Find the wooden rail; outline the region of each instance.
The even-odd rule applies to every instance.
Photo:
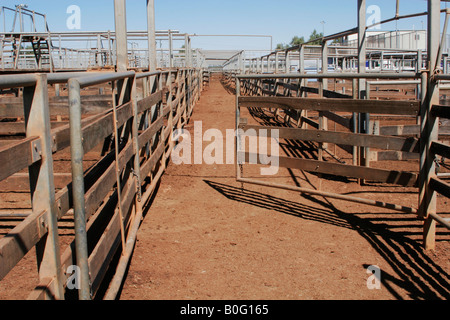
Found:
[[[104,143],[103,154],[83,175],[86,228],[90,285],[88,289],[92,297],[96,295],[113,258],[126,248],[124,241],[132,231],[133,221],[142,215],[142,211],[153,192],[167,165],[167,161],[174,145],[171,140],[173,130],[183,127],[189,120],[203,88],[203,74],[201,70],[187,68],[146,74],[110,74],[95,84],[112,85],[111,96],[107,99],[103,96],[97,98],[81,96],[83,118],[80,131],[84,155]],[[30,295],[29,299],[62,299],[67,291],[67,283],[71,275],[66,272],[70,266],[77,264],[75,239],[64,252],[60,252],[60,244],[56,222],[73,211],[75,190],[71,179],[65,178],[66,185],[58,185],[58,190],[55,194],[52,156],[71,147],[74,138],[70,124],[65,123],[54,126],[50,126],[50,116],[68,113],[67,98],[49,99],[47,91],[50,87],[37,81],[29,94],[24,94],[22,106],[17,99],[0,99],[0,117],[10,118],[25,117],[29,121],[16,127],[27,136],[18,142],[14,141],[0,148],[0,160],[2,164],[0,180],[17,177],[22,169],[30,168],[31,197],[33,201],[32,213],[21,223],[0,240],[0,282],[34,246],[38,246],[39,284]],[[45,120],[45,131],[40,134],[35,129]],[[45,186],[50,191],[44,194],[35,186]],[[143,92],[143,97],[137,100],[137,85]],[[42,112],[43,116],[36,119],[31,115],[35,112]],[[62,104],[56,108],[52,105],[52,100]],[[48,239],[45,246],[39,245],[42,239]],[[118,149],[110,142],[116,138]],[[71,82],[67,78],[60,83]]]
[[[397,122],[402,117],[417,121],[419,116],[423,117],[424,104],[417,100],[383,100],[351,99],[357,97],[355,87],[351,96],[326,90],[325,80],[333,75],[317,75],[316,88],[306,87],[306,79],[316,77],[312,75],[299,75],[297,80],[293,74],[283,80],[283,75],[276,75],[271,79],[269,74],[255,76],[234,74],[225,74],[223,81],[225,85],[237,90],[236,109],[236,121],[239,128],[238,141],[247,136],[256,136],[269,137],[273,134],[278,138],[284,140],[313,142],[317,145],[318,159],[303,159],[290,156],[271,156],[280,167],[297,169],[314,173],[355,178],[361,181],[371,181],[419,188],[419,195],[424,187],[423,177],[424,173],[412,172],[369,168],[370,161],[394,160],[418,160],[424,157],[424,152],[430,152],[428,159],[435,159],[436,155],[446,159],[450,158],[450,146],[440,141],[431,141],[427,150],[423,147],[426,137],[422,124],[411,124],[379,127],[379,122],[371,122],[369,118],[389,119],[393,117]],[[373,205],[416,214],[421,219],[428,217],[449,228],[448,220],[434,212],[424,213],[419,200],[418,209],[372,201],[316,190],[284,186],[284,188],[310,194],[322,194],[328,197]],[[239,182],[279,188],[283,186],[244,177],[243,164],[265,164],[258,160],[258,156],[270,156],[253,151],[240,150],[238,145],[237,154],[244,162],[238,166],[236,174]],[[324,161],[324,152],[328,152],[338,160],[327,148],[329,142],[353,154],[353,164],[345,164],[341,162]],[[427,186],[427,199],[433,198],[433,192],[450,197],[450,185],[446,181],[432,176]],[[450,118],[449,106],[433,105],[430,112],[433,117]],[[255,119],[263,115],[260,125],[248,124],[249,119],[242,118],[241,108],[247,108]],[[433,119],[433,137],[447,137],[449,130],[448,126],[441,125],[438,132],[435,125],[439,122]],[[328,119],[341,127],[340,131],[329,131]],[[368,130],[369,125],[377,124],[377,132]],[[431,228],[427,228],[428,222],[424,226],[425,234],[435,231]],[[425,240],[427,248],[433,247],[432,241]],[[422,77],[422,89],[425,82],[427,77]],[[314,113],[314,121],[309,115]],[[352,81],[354,87],[358,81]],[[396,85],[402,81],[395,80]],[[365,75],[358,75],[359,79]]]

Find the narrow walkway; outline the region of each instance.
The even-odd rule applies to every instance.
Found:
[[[162,181],[160,188],[141,228],[130,268],[120,299],[154,300],[241,299],[255,300],[354,299],[395,299],[448,298],[449,245],[439,243],[440,252],[435,255],[424,254],[419,245],[407,236],[410,232],[421,232],[417,221],[410,216],[396,213],[395,218],[403,228],[409,228],[405,234],[386,227],[393,215],[385,210],[335,201],[329,202],[319,197],[304,197],[293,192],[248,186],[244,190],[235,182],[234,165],[175,165],[171,163]],[[225,135],[225,129],[234,129],[235,97],[225,90],[217,79],[213,79],[210,87],[204,92],[187,129],[193,134],[194,121],[202,121],[203,132],[210,128],[220,129]],[[368,274],[366,268],[374,264],[382,268],[382,290],[368,290],[367,285]],[[287,171],[283,175],[292,182],[291,174]]]

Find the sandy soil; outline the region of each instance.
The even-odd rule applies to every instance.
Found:
[[[139,231],[138,241],[120,298],[124,300],[270,300],[297,300],[362,299],[366,300],[405,299],[448,299],[450,295],[450,235],[445,229],[438,228],[436,251],[425,253],[421,246],[422,223],[415,216],[374,207],[315,196],[302,195],[295,192],[241,184],[235,182],[235,165],[178,165],[171,164],[163,178],[158,192]],[[362,187],[352,180],[323,177],[294,170],[281,169],[270,181],[342,193],[416,207],[417,195],[414,189],[374,184]],[[203,121],[203,132],[209,128],[234,129],[235,97],[215,79],[203,94],[187,129],[192,133],[195,121]],[[369,276],[366,268],[376,264],[381,270],[381,289],[369,290],[367,284]],[[256,177],[259,171],[249,167],[244,174],[248,177]],[[449,208],[448,203],[441,199],[440,207]]]

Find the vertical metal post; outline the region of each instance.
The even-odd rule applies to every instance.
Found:
[[[80,269],[80,281],[79,300],[91,300],[91,285],[89,273],[87,236],[86,225],[85,192],[84,178],[83,159],[84,155],[82,131],[81,120],[81,90],[79,82],[75,79],[70,79],[68,83],[69,89],[70,125],[71,157],[72,171],[73,203],[74,211],[75,233],[76,257],[77,265]]]
[[[35,87],[25,87],[23,95],[25,120],[27,137],[37,136],[40,137],[40,148],[36,145],[33,151],[41,153],[41,161],[34,164],[29,168],[30,185],[32,206],[34,212],[45,211],[47,212],[41,223],[45,225],[47,229],[47,235],[43,237],[36,247],[39,276],[41,283],[45,279],[53,279],[47,288],[40,288],[46,300],[47,299],[64,299],[62,269],[61,271],[60,249],[57,220],[57,210],[55,200],[55,191],[52,152],[52,144],[47,80],[47,76],[43,74],[37,74],[36,77],[37,82]]]
[[[436,194],[430,187],[430,180],[436,177],[436,170],[435,157],[431,150],[431,146],[432,142],[438,139],[438,122],[431,112],[432,105],[439,104],[439,90],[437,82],[434,80],[434,76],[440,64],[438,60],[440,33],[440,0],[428,0],[428,68],[430,73],[427,80],[427,91],[425,100],[422,104],[421,117],[421,151],[419,192],[419,215],[425,219],[423,236],[425,249],[430,250],[435,249],[435,243],[436,223],[430,216],[431,213],[436,213],[436,207],[437,203]],[[425,81],[423,74],[422,81]]]
[[[354,112],[353,111],[352,116],[353,133],[358,133],[358,114]],[[353,146],[352,160],[352,164],[355,166],[358,165],[358,148],[357,146]],[[355,79],[352,79],[352,95],[353,99],[358,99],[357,83],[357,79],[353,78]]]
[[[188,46],[187,50],[189,62],[188,65],[189,68],[193,68],[194,66],[194,57],[192,49],[192,40],[190,36],[188,34]],[[197,68],[199,68],[202,66],[198,64],[197,63]]]
[[[60,96],[60,84],[56,84],[54,85],[55,91],[55,96],[58,97]]]
[[[157,67],[157,60],[156,41],[156,37],[155,33],[156,29],[155,24],[155,11],[154,0],[147,0],[147,15],[148,33],[148,37],[149,59],[149,71],[152,72],[156,71]],[[152,78],[150,81],[152,82]]]
[[[328,48],[327,41],[324,41],[322,44],[322,74],[327,74],[328,72]],[[328,79],[323,79],[323,89],[326,90],[328,89]]]
[[[322,42],[322,74],[328,74],[328,48],[327,41]],[[328,119],[322,115],[324,114],[319,111],[319,122],[320,130],[328,131]],[[324,78],[319,81],[319,89],[320,87],[319,94],[322,99],[324,96],[324,90],[328,90],[328,78]],[[328,147],[328,143],[320,143],[319,150],[319,160],[322,161],[324,152]]]
[[[275,72],[276,74],[279,73],[279,52],[276,52],[275,55]]]
[[[300,45],[299,48],[299,73],[301,74],[305,74],[305,66],[304,61],[305,61],[304,57],[305,47],[302,45]],[[306,80],[303,78],[301,78],[299,82],[299,85],[302,98],[303,96],[302,89],[305,85]]]
[[[168,31],[169,43],[169,67],[172,68],[173,68],[174,64],[173,63],[173,38],[172,31],[170,30]]]
[[[240,109],[239,100],[241,91],[240,80],[237,76],[235,80],[236,96],[236,111],[235,109],[236,115],[236,152],[235,156],[236,162],[235,160],[236,166],[236,175],[237,179],[243,178],[242,177],[241,170],[242,166],[240,152],[239,154],[241,147],[241,139],[239,127],[240,125]]]
[[[128,52],[127,33],[126,10],[126,0],[114,0],[115,19],[116,47],[116,64],[118,72],[123,72],[128,70]]]
[[[3,48],[5,44],[5,40],[3,36],[1,39],[0,37],[0,56],[2,57],[1,62],[1,68],[4,69],[5,67],[3,52],[4,50]]]
[[[147,10],[148,44],[148,58],[149,72],[154,72],[157,68],[157,60],[156,37],[156,32],[155,11],[154,0],[147,0]],[[149,81],[150,83],[150,95],[152,89],[154,86],[154,78],[150,77]]]
[[[441,41],[439,46],[439,50],[437,60],[438,69],[440,67],[441,59],[442,61],[442,56],[444,49],[445,47],[446,49],[446,43],[448,26],[449,16],[449,11],[446,11],[444,26],[444,29],[442,35]],[[444,70],[446,69],[444,64]]]
[[[122,252],[124,252],[126,247],[125,242],[125,235],[124,218],[122,206],[122,198],[121,175],[121,171],[119,165],[119,144],[120,136],[119,129],[117,125],[117,103],[115,98],[117,93],[116,90],[117,90],[114,86],[114,82],[112,82],[113,86],[113,108],[114,136],[114,141],[115,163],[115,169],[117,188],[118,206],[120,225],[120,229],[122,248]],[[123,99],[124,89],[127,89],[124,86],[124,81],[120,81],[118,85],[121,89],[119,94],[120,96],[119,100]]]
[[[243,68],[244,64],[243,60],[244,58],[243,53],[242,51],[239,55],[238,64],[238,68],[240,73],[242,73],[246,70],[242,70],[245,68]]]
[[[188,68],[192,67],[190,59],[190,45],[189,36],[187,33],[185,36],[185,67]]]
[[[21,33],[24,32],[23,27],[23,20],[22,9],[22,5],[20,5],[18,6],[19,10],[19,27],[20,27],[19,29]]]
[[[366,167],[370,167],[370,156],[371,152],[369,147],[365,147],[364,150],[365,159],[365,163],[364,163]],[[366,128],[365,133],[368,134],[372,134],[370,124],[370,115],[371,114],[367,113],[365,115],[365,122]],[[366,83],[366,99],[369,100],[370,100],[370,84],[368,83]]]
[[[366,0],[358,0],[358,73],[366,73]],[[359,98],[364,100],[365,96],[365,80],[360,78],[359,83]]]
[[[366,73],[366,7],[366,0],[358,0],[358,62],[357,69],[359,74],[362,74]],[[366,79],[358,79],[358,99],[366,99]],[[366,114],[359,114],[358,119],[358,133],[366,133],[368,126],[365,122],[366,122]],[[365,163],[364,148],[359,148],[359,165],[363,166]],[[364,181],[360,180],[361,184]]]
[[[103,67],[102,50],[102,43],[100,34],[98,35],[97,36],[97,66],[102,67]]]
[[[426,78],[423,82],[422,80],[420,85],[419,83],[416,88],[416,96],[417,100],[421,101],[423,105],[425,99],[424,97],[424,93],[426,93]],[[419,49],[417,52],[417,60],[416,73],[418,74],[422,72],[423,59],[422,50]],[[417,124],[420,125],[421,123],[421,116],[420,112],[417,118]]]
[[[111,33],[109,29],[108,32],[108,40],[107,38],[108,42],[108,65],[111,66],[112,64],[112,53],[113,55],[112,51],[111,38]]]
[[[286,73],[290,73],[290,67],[291,63],[290,58],[290,51],[287,51],[286,54],[285,61]]]
[[[60,34],[59,36],[59,65],[60,69],[61,69],[65,68],[63,66],[63,62],[62,45],[62,38]]]

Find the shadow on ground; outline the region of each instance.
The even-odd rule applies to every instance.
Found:
[[[334,226],[356,230],[361,236],[365,238],[378,253],[394,270],[395,274],[382,273],[381,280],[385,288],[397,299],[403,299],[399,292],[400,288],[408,292],[409,297],[416,300],[425,299],[450,299],[450,275],[424,251],[420,243],[408,237],[409,232],[391,230],[388,225],[379,222],[379,216],[361,217],[356,214],[345,213],[335,208],[331,203],[312,196],[302,195],[308,200],[318,204],[320,206],[312,206],[276,197],[269,194],[242,189],[235,186],[204,180],[209,186],[228,199],[239,202],[308,220],[329,224]],[[411,223],[418,219],[406,218],[394,218],[405,224],[400,227],[411,228]],[[365,269],[369,266],[364,264],[360,266]],[[390,214],[382,212],[381,216]]]

